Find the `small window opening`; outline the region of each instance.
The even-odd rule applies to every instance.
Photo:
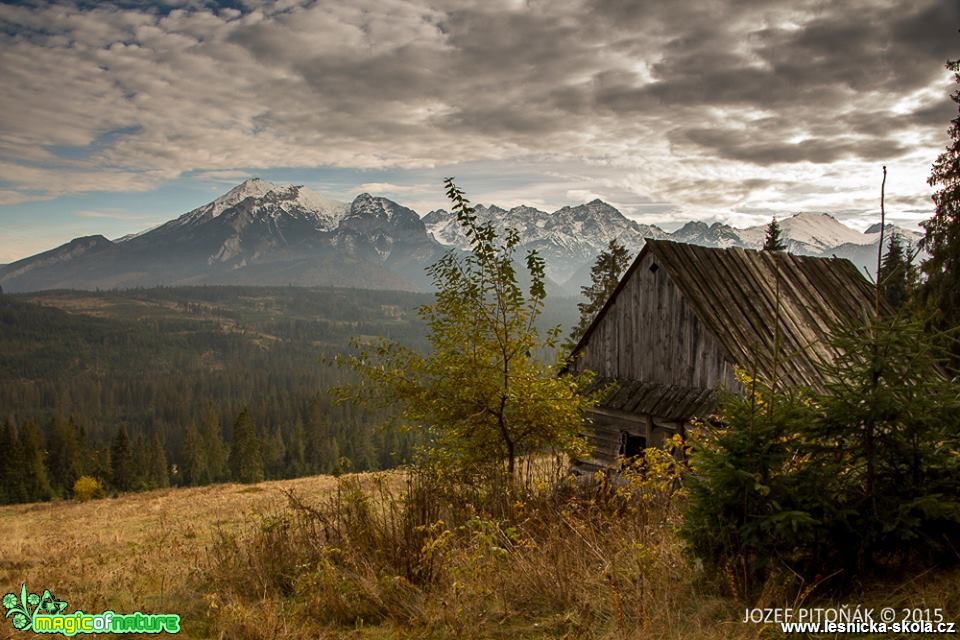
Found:
[[[655,263],[651,263],[649,270],[651,273],[655,273],[659,270],[659,266]]]
[[[644,451],[647,446],[645,437],[634,435],[624,431],[621,434],[620,455],[627,459],[635,458],[643,455]]]

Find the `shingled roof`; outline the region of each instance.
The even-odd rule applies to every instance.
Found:
[[[834,359],[835,354],[825,340],[832,328],[840,323],[874,316],[874,289],[847,259],[800,256],[784,252],[755,251],[738,248],[711,248],[648,238],[644,247],[574,349],[574,355],[582,349],[640,263],[651,251],[657,264],[665,270],[700,319],[716,337],[731,362],[769,377],[774,376],[791,385],[823,389],[817,363]]]

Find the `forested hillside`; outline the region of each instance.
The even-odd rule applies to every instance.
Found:
[[[43,442],[53,495],[68,495],[76,478],[83,474],[103,478],[109,488],[142,488],[165,483],[159,472],[150,477],[116,478],[116,448],[121,428],[127,433],[134,472],[147,476],[146,462],[164,453],[171,481],[182,485],[230,479],[227,460],[234,424],[244,409],[255,427],[265,477],[278,478],[333,471],[343,457],[357,470],[392,466],[409,454],[409,442],[374,429],[371,418],[349,406],[335,406],[325,391],[340,374],[326,361],[353,337],[385,335],[411,345],[422,345],[423,329],[414,311],[429,296],[371,291],[207,287],[100,293],[50,292],[38,296],[0,296],[0,418],[19,427],[18,441],[28,450]],[[198,461],[190,435],[195,430],[204,437],[202,452],[218,460]],[[29,499],[46,498],[42,480]]]
[[[335,471],[342,464],[357,470],[386,468],[410,456],[411,437],[377,430],[375,418],[350,405],[335,405],[326,390],[344,376],[329,361],[354,338],[365,340],[381,335],[418,349],[425,346],[425,330],[415,310],[432,298],[426,294],[326,288],[189,287],[100,292],[57,291],[22,295],[0,295],[0,420],[22,451],[4,465],[10,474],[45,466],[47,478],[35,480],[27,495],[1,496],[6,502],[68,495],[80,475],[99,477],[110,488],[143,488],[165,484],[198,484],[232,478],[228,453],[240,415],[253,426],[265,478],[280,478]],[[571,304],[557,303],[549,321],[569,325]],[[132,478],[124,468],[124,446],[130,451]],[[31,467],[28,453],[39,447],[43,452]],[[166,477],[156,461],[165,456]]]

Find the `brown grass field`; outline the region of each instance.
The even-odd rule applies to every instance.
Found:
[[[69,501],[1,507],[0,517],[0,594],[18,591],[22,582],[34,593],[47,589],[69,604],[66,612],[179,613],[183,638],[599,638],[702,638],[711,640],[784,637],[777,628],[740,623],[745,604],[717,593],[718,576],[705,576],[687,561],[671,527],[642,517],[627,530],[598,527],[588,518],[565,512],[538,523],[536,512],[528,519],[530,536],[519,534],[513,547],[503,548],[504,532],[480,529],[434,540],[441,565],[432,587],[416,587],[360,556],[334,566],[307,548],[316,541],[307,530],[276,523],[293,523],[286,490],[312,505],[331,500],[339,484],[334,477],[323,476],[248,485],[226,484],[206,487],[162,490],[79,503]],[[919,573],[892,584],[869,585],[841,602],[866,606],[943,608],[948,620],[960,621],[960,571]],[[755,606],[830,606],[834,603],[813,598],[800,602],[799,595],[772,587]],[[354,476],[366,493],[401,490],[405,483],[400,473]],[[5,621],[0,619],[0,638],[22,637]],[[376,532],[368,522],[364,531]]]
[[[80,503],[68,501],[0,507],[0,593],[18,592],[22,582],[35,592],[46,589],[69,603],[67,611],[99,612],[109,610],[120,612],[180,613],[183,622],[180,637],[193,638],[217,637],[206,622],[211,600],[197,586],[209,548],[221,533],[236,533],[285,507],[287,501],[282,490],[291,490],[309,500],[328,494],[337,484],[329,475],[248,485],[230,484],[153,491]],[[0,638],[13,631],[8,622],[0,622]]]

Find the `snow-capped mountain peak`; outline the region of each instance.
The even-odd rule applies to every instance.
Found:
[[[348,208],[345,204],[313,191],[301,185],[278,185],[260,178],[250,178],[209,203],[193,210],[168,223],[163,227],[196,226],[227,214],[236,216],[239,207],[249,200],[251,205],[245,209],[245,219],[272,218],[284,215],[314,219],[317,228],[321,230],[330,230],[335,229]]]
[[[415,211],[385,198],[362,193],[347,205],[299,185],[279,185],[255,177],[238,185],[216,199],[158,227],[111,242],[101,238],[81,238],[56,249],[0,268],[0,284],[15,289],[107,286],[139,286],[162,283],[332,283],[341,286],[427,286],[424,271],[448,247],[470,248],[456,215],[439,208],[421,219]],[[506,209],[492,204],[475,206],[479,222],[491,222],[500,234],[506,228],[516,229],[520,238],[519,256],[535,249],[545,261],[547,277],[572,294],[589,282],[591,264],[614,238],[635,255],[650,237],[711,246],[759,249],[764,241],[766,223],[742,230],[714,220],[689,222],[672,233],[629,219],[614,207],[598,199],[550,213],[524,205]],[[848,257],[859,267],[875,268],[880,233],[872,227],[862,234],[826,213],[805,213],[777,216],[788,251],[801,254]],[[913,245],[920,236],[915,232],[898,230]],[[893,229],[888,227],[887,242]]]
[[[225,210],[230,208],[250,197],[259,198],[276,189],[277,185],[271,182],[256,177],[247,180],[232,189],[209,204],[199,209],[209,208],[210,217],[215,217],[221,214]]]
[[[794,242],[802,243],[813,249],[821,251],[847,243],[854,244],[869,244],[873,240],[856,230],[843,224],[830,214],[805,212],[784,219],[779,222],[784,235]]]

